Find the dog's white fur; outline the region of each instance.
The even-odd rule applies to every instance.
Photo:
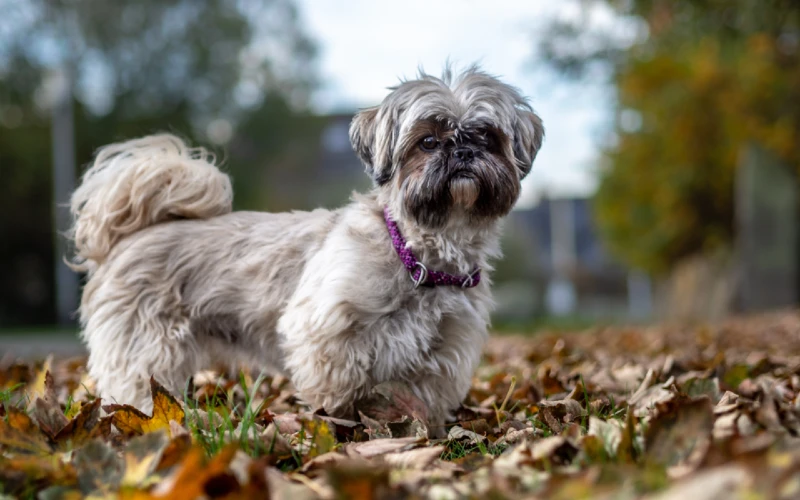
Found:
[[[491,304],[488,260],[500,256],[497,219],[479,220],[454,207],[441,227],[429,228],[414,221],[403,202],[406,188],[393,182],[380,182],[370,194],[356,196],[342,209],[276,214],[231,211],[231,187],[227,176],[214,166],[213,158],[202,149],[191,149],[175,136],[157,135],[102,148],[72,199],[76,267],[89,272],[81,306],[82,335],[90,350],[89,371],[102,398],[150,409],[148,378],[153,375],[170,390],[181,394],[190,375],[215,363],[271,368],[287,374],[304,399],[335,414],[348,415],[354,402],[378,383],[391,380],[405,381],[429,407],[431,421],[442,421],[465,397],[486,336]],[[379,108],[364,112],[353,121],[352,141],[373,175],[393,179],[402,165],[401,145],[410,126],[426,112],[453,120],[475,112],[510,135],[505,152],[524,176],[541,142],[541,124],[514,90],[473,68],[456,79],[427,77],[401,84]],[[387,206],[419,259],[431,268],[464,274],[478,264],[485,274],[476,288],[441,287],[416,289],[392,246],[382,215]],[[375,155],[385,156],[385,165]]]

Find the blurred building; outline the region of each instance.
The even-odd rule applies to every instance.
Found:
[[[353,118],[353,114],[335,114],[322,117],[324,125],[317,141],[319,147],[314,188],[310,194],[314,203],[328,207],[336,207],[346,202],[353,190],[368,190],[372,183],[367,175],[363,164],[352,149],[349,138],[349,127]]]
[[[517,301],[516,310],[504,311],[501,303],[499,314],[522,320],[525,315],[542,316],[578,316],[588,318],[611,319],[630,315],[649,315],[649,302],[644,300],[638,311],[630,311],[629,294],[630,272],[609,255],[598,236],[592,218],[591,198],[542,198],[533,208],[513,211],[506,225],[504,240],[505,261],[498,267],[498,293],[500,297],[509,296],[504,302],[509,305]],[[528,259],[528,266],[518,266],[523,259]]]

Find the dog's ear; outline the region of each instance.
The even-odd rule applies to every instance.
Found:
[[[351,123],[349,133],[351,144],[354,150],[364,164],[367,172],[377,185],[381,185],[387,182],[391,176],[392,146],[392,130],[382,127],[379,131],[378,115],[381,108],[377,106],[362,110],[356,114]]]
[[[532,111],[528,109],[519,109],[517,113],[517,118],[514,127],[513,150],[517,167],[521,173],[520,175],[522,179],[530,172],[533,162],[542,144],[544,136],[544,128],[541,118]]]

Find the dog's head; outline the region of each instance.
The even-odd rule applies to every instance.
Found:
[[[470,220],[494,219],[507,215],[519,196],[521,179],[529,172],[544,137],[542,121],[516,89],[473,67],[454,77],[448,69],[440,79],[423,73],[418,79],[404,82],[394,88],[379,106],[363,110],[354,117],[350,130],[351,143],[376,185],[391,192],[392,197],[398,199],[399,209],[423,226],[434,228],[444,226],[455,212],[466,214]]]

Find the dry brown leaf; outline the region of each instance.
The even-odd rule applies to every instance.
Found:
[[[404,469],[408,468],[419,469],[423,469],[429,466],[440,457],[445,450],[445,446],[437,445],[438,446],[424,447],[404,451],[386,454],[381,456],[382,460],[387,464],[393,467]]]
[[[60,455],[46,455],[38,456],[22,455],[13,457],[0,457],[0,485],[2,485],[4,496],[8,498],[24,498],[31,494],[25,490],[33,483],[55,484],[67,488],[73,487],[78,483],[75,468]]]
[[[651,463],[667,465],[669,474],[673,477],[683,477],[699,466],[709,449],[714,419],[712,406],[707,396],[693,401],[680,401],[658,405],[658,413],[649,423],[645,436],[645,460]]]
[[[47,455],[52,452],[48,437],[42,433],[27,413],[14,407],[8,407],[6,410],[6,418],[0,418],[0,446],[5,449],[23,453]]]
[[[366,432],[370,439],[378,439],[391,438],[392,434],[387,425],[365,415],[360,410],[358,413],[361,421],[366,428]]]
[[[320,498],[319,495],[305,484],[292,481],[284,474],[280,471],[272,467],[267,467],[265,472],[266,482],[268,486],[269,498],[272,500],[316,500]],[[263,491],[258,493],[263,494]]]
[[[77,415],[64,426],[54,437],[54,441],[60,445],[75,448],[79,447],[89,440],[96,438],[108,439],[111,429],[112,417],[104,417],[100,418],[100,400],[96,399],[90,403],[83,405]]]
[[[43,393],[37,397],[32,406],[32,414],[38,424],[39,428],[44,434],[53,439],[58,432],[68,423],[68,419],[66,418],[56,397],[53,378],[49,371],[45,372]]]
[[[597,436],[601,441],[605,452],[609,457],[615,457],[622,440],[622,428],[619,422],[614,420],[609,421],[605,421],[593,416],[589,420],[588,436]]]
[[[280,457],[287,457],[291,456],[292,450],[291,446],[286,437],[281,434],[273,421],[262,433],[260,438],[266,446],[268,454]]]
[[[496,446],[514,445],[525,440],[533,439],[544,434],[540,429],[530,427],[518,430],[514,429],[509,429],[505,435],[498,439],[495,443]]]
[[[687,500],[692,499],[715,500],[724,500],[739,498],[736,493],[752,481],[752,475],[746,468],[733,464],[728,466],[721,467],[701,472],[691,478],[679,483],[663,492],[647,496],[646,500]]]
[[[217,480],[226,486],[231,486],[224,478],[230,477],[229,466],[237,450],[235,445],[229,445],[212,458],[207,461],[203,450],[198,448],[192,448],[186,455],[175,473],[169,478],[157,486],[152,493],[153,497],[168,500],[172,499],[179,500],[187,498],[197,498],[205,495],[206,487],[210,481]]]
[[[282,414],[280,415],[274,415],[273,422],[281,434],[288,435],[294,434],[298,432],[302,429],[302,425],[301,421],[296,414]]]
[[[169,469],[182,461],[192,447],[191,435],[185,434],[183,435],[174,436],[162,452],[160,461],[156,469],[157,471],[161,471]]]
[[[449,430],[447,438],[449,440],[454,440],[465,441],[472,444],[482,443],[486,441],[486,437],[469,430],[464,429],[458,426],[454,426]]]
[[[409,417],[403,417],[400,421],[392,422],[387,422],[386,426],[392,438],[413,437],[427,438],[430,435],[426,424],[417,419],[413,419]]]
[[[386,382],[373,387],[367,397],[356,403],[357,410],[369,417],[383,423],[401,421],[405,416],[427,423],[427,407],[411,390],[406,384],[398,382]]]
[[[349,443],[344,447],[345,453],[349,456],[358,456],[368,458],[389,453],[412,449],[425,445],[428,441],[423,438],[407,437],[409,438],[387,439],[381,439],[358,443]]]
[[[344,454],[337,451],[335,452],[329,452],[318,456],[305,463],[300,469],[301,473],[308,474],[316,470],[326,469],[342,462],[355,460],[359,459]]]

